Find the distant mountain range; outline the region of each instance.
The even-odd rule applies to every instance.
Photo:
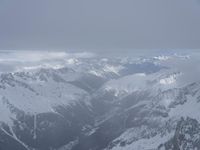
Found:
[[[200,77],[198,81],[198,58],[193,55],[182,55],[174,54],[151,57],[107,57],[98,57],[96,56],[84,57],[80,55],[67,55],[55,59],[53,63],[45,62],[34,65],[22,65],[15,71],[5,71],[0,74],[0,150],[200,150]]]

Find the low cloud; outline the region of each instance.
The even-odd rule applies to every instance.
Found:
[[[13,72],[23,70],[31,70],[43,68],[58,68],[62,67],[64,62],[68,63],[68,60],[80,58],[90,58],[95,56],[95,54],[86,52],[78,53],[70,53],[64,52],[58,51],[60,52],[48,51],[1,51],[0,54],[0,63],[1,73],[4,72]]]

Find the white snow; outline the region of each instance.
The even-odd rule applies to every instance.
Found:
[[[176,70],[175,72],[169,69],[159,71],[159,72],[151,74],[139,73],[120,77],[120,72],[124,67],[120,64],[113,65],[113,63],[109,63],[109,59],[105,58],[96,61],[96,66],[87,62],[82,63],[82,59],[94,57],[92,54],[84,53],[69,54],[64,52],[60,52],[56,53],[45,53],[41,54],[37,53],[31,54],[26,53],[21,56],[13,54],[8,58],[0,58],[0,62],[11,62],[15,61],[24,64],[19,67],[20,71],[29,72],[30,77],[20,78],[12,74],[17,82],[11,80],[6,83],[0,83],[6,88],[0,88],[0,128],[2,123],[6,123],[9,126],[11,133],[9,133],[5,130],[1,128],[3,132],[17,141],[26,147],[26,145],[17,138],[12,128],[13,123],[12,120],[16,118],[15,113],[12,112],[9,105],[11,105],[27,114],[33,115],[34,117],[33,139],[37,139],[37,114],[47,112],[52,112],[64,117],[55,111],[55,107],[60,105],[67,106],[74,104],[80,100],[84,101],[88,105],[90,105],[90,96],[86,91],[71,84],[67,81],[73,81],[85,73],[89,73],[101,77],[105,77],[105,75],[110,73],[113,74],[118,75],[119,78],[110,80],[101,87],[101,90],[109,91],[113,91],[116,97],[126,94],[130,94],[137,91],[143,91],[147,90],[155,95],[168,89],[178,88],[180,72]],[[181,105],[178,105],[174,108],[169,108],[169,116],[165,118],[167,119],[173,118],[188,117],[194,118],[200,121],[199,111],[200,113],[200,103],[197,102],[197,96],[187,95],[187,102]],[[154,149],[162,143],[166,142],[169,138],[174,135],[170,134],[163,136],[158,135],[151,138],[142,138],[124,147],[118,145],[111,150],[145,150]],[[176,95],[176,90],[175,94],[163,95],[159,100],[161,105],[168,106],[170,105]],[[162,55],[154,57],[154,61],[161,60],[156,62],[169,63],[165,60],[171,61],[171,57]],[[126,133],[119,137],[125,140],[129,140],[136,132],[130,132],[130,134]],[[97,124],[107,119],[111,118],[115,111],[102,117],[103,119],[96,123]],[[62,149],[69,149],[78,141],[73,141],[61,148]],[[128,109],[133,109],[133,108],[143,104],[148,105],[147,99],[146,101],[141,101],[135,105]],[[56,81],[53,79],[55,74],[62,78],[65,81]],[[138,64],[150,60],[148,59],[139,59]],[[43,81],[38,77],[44,75],[47,80]],[[134,62],[127,59],[122,63]],[[42,72],[40,69],[47,69],[47,73]],[[56,62],[49,62],[46,60],[55,60]],[[97,129],[95,128],[89,133],[91,134]],[[62,74],[60,69],[66,69]],[[13,86],[8,84],[9,83],[15,84]],[[26,64],[26,62],[31,62],[31,64]],[[180,56],[180,58],[189,58]],[[58,59],[62,59],[62,61],[58,61]],[[65,71],[69,69],[69,72]],[[153,108],[150,105],[149,108]],[[26,59],[22,58],[26,57]]]
[[[89,73],[99,77],[103,77],[103,73],[99,71],[94,70],[90,70]]]
[[[66,63],[70,65],[77,64],[78,63],[78,59],[74,58],[70,58],[66,60]]]
[[[115,94],[115,96],[120,96],[120,95],[125,93],[129,94],[134,92],[137,91],[143,91],[147,90],[151,91],[152,94],[157,94],[157,92],[160,92],[177,86],[176,82],[179,75],[180,74],[172,72],[168,70],[167,71],[163,71],[148,75],[147,75],[143,73],[138,73],[130,75],[125,76],[118,79],[113,79],[107,82],[102,88],[106,91],[113,91]]]
[[[115,66],[109,65],[105,65],[103,69],[103,71],[107,72],[111,72],[116,74],[119,75],[119,71],[123,69],[123,66]]]
[[[13,125],[12,118],[15,119],[16,118],[15,114],[12,113],[5,101],[4,97],[1,95],[0,96],[0,126],[1,124],[2,123],[6,123],[10,125],[11,127],[12,123]]]
[[[181,74],[182,76],[182,73],[173,73],[175,74],[170,74],[170,75],[164,78],[160,79],[159,83],[165,85],[169,85],[175,83],[177,79]]]
[[[42,69],[59,69],[64,68],[64,65],[58,64],[54,65],[56,64],[52,65],[54,64],[50,64],[44,63],[46,64],[31,66],[27,66],[20,68],[18,68],[18,72],[21,71],[19,72],[24,71],[32,71]]]
[[[37,114],[34,114],[34,124],[33,135],[33,139],[36,139],[37,137],[37,132],[36,134],[37,126]]]
[[[117,66],[111,65],[105,64],[107,65],[104,65],[102,69],[97,69],[93,68],[88,71],[88,73],[95,75],[99,77],[104,77],[107,75],[105,74],[112,73],[113,73],[117,75],[121,75],[119,73],[124,67],[120,65],[115,65]]]
[[[141,139],[123,147],[122,147],[119,145],[118,145],[112,149],[110,150],[156,150],[160,144],[167,142],[173,135],[173,133],[170,134],[166,134],[168,135],[161,137],[163,136],[157,135],[153,137],[148,139],[148,138]]]
[[[142,90],[144,90],[146,87],[146,75],[144,74],[135,74],[127,76],[117,79],[114,79],[109,81],[105,84],[103,88],[107,91],[114,91],[116,96],[119,96],[121,92],[122,93],[131,93],[135,91]]]
[[[171,77],[165,78],[160,80],[160,84],[165,84],[163,85],[172,84],[177,81],[175,79],[173,76],[169,76]]]
[[[26,113],[26,114],[35,115],[35,119],[37,113],[51,112],[55,113],[54,108],[57,106],[63,105],[66,106],[74,104],[78,101],[81,100],[85,102],[85,104],[90,105],[88,93],[85,91],[68,83],[64,82],[57,82],[49,77],[48,76],[48,81],[42,81],[36,78],[36,80],[31,78],[25,79],[17,77],[14,75],[15,80],[10,79],[8,82],[13,84],[13,86],[7,85],[9,84],[4,83],[5,89],[0,87],[0,111],[1,109],[0,118],[0,122],[2,122],[12,124],[12,118],[16,117],[15,116],[11,111],[8,105],[11,105],[20,110]],[[33,76],[36,74],[32,74]]]
[[[163,56],[155,56],[154,59],[155,59],[163,61],[170,59],[170,57],[168,56],[161,55]]]
[[[147,137],[143,137],[143,132],[151,132],[146,126],[143,126],[139,127],[131,128],[127,130],[120,136],[114,140],[114,142],[119,141],[123,141],[130,144],[125,144],[124,146],[120,146],[120,143],[119,143],[114,147],[110,150],[156,150],[160,144],[162,144],[169,140],[174,134],[173,132],[167,133],[163,135],[159,134],[156,134],[156,135],[149,138]],[[107,150],[106,148],[105,150]]]
[[[198,103],[196,97],[191,97],[193,96],[189,95],[187,97],[187,102],[182,105],[178,105],[178,106],[172,109],[171,110],[169,113],[169,117],[179,117],[177,118],[184,117],[190,117],[196,119],[200,122],[200,114],[199,116],[200,108],[200,103]]]

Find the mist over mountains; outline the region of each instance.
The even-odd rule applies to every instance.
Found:
[[[38,52],[34,51],[2,51],[0,57],[0,66],[1,70],[0,77],[0,149],[5,150],[114,150],[179,150],[200,149],[200,137],[198,133],[200,132],[200,119],[199,115],[200,107],[200,84],[199,75],[200,71],[198,65],[200,57],[198,51],[173,52],[157,53],[138,55],[132,55],[121,57],[114,55],[99,55],[87,52],[73,53],[49,51]]]

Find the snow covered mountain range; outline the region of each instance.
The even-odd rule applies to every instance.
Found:
[[[102,57],[87,53],[77,53],[73,54],[65,53],[51,53],[39,54],[34,52],[32,53],[20,53],[20,55],[3,53],[0,61],[0,150],[196,150],[200,149],[200,83],[198,63],[200,57],[196,54],[176,54],[162,55],[150,57]]]

